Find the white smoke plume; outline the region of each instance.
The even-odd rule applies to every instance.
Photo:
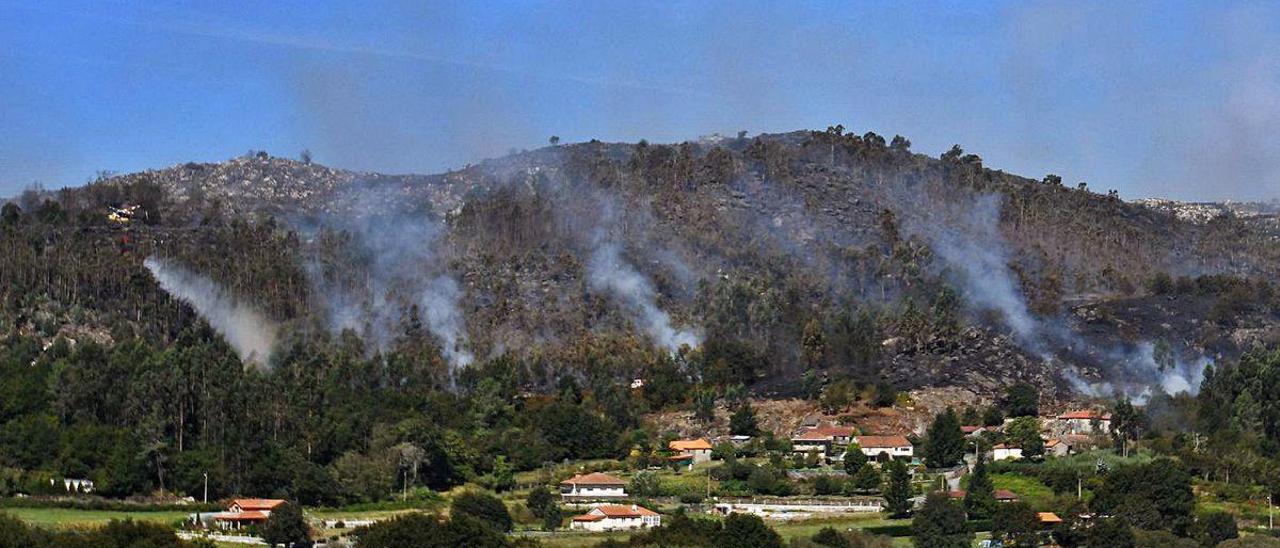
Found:
[[[924,235],[931,241],[933,251],[955,270],[966,296],[971,302],[1000,313],[1006,324],[1024,344],[1038,345],[1042,327],[1039,322],[1031,313],[1008,267],[1009,261],[1008,249],[999,228],[1001,196],[997,194],[988,194],[977,197],[969,204],[961,204],[954,212],[952,220],[946,226],[924,231]]]
[[[657,305],[656,293],[652,283],[622,257],[620,245],[613,242],[606,242],[596,246],[592,252],[588,265],[588,282],[593,290],[606,292],[622,303],[636,325],[643,330],[660,346],[673,354],[683,345],[698,347],[702,337],[694,331],[674,328],[669,315]]]
[[[447,275],[440,275],[429,280],[420,292],[420,308],[425,311],[426,323],[429,330],[441,339],[444,356],[454,368],[466,367],[474,361],[474,357],[466,348],[466,335],[464,329],[464,320],[458,306],[461,296],[461,292],[456,281]]]
[[[1161,366],[1155,358],[1155,345],[1147,341],[1117,347],[1097,348],[1060,320],[1048,320],[1035,316],[1030,310],[1009,265],[1011,256],[1000,228],[1001,194],[984,194],[969,198],[952,198],[906,208],[907,230],[928,241],[934,252],[950,270],[952,282],[960,288],[971,308],[997,313],[1025,350],[1058,367],[1063,377],[1076,391],[1089,396],[1130,395],[1143,402],[1156,388],[1172,395],[1181,392],[1196,394],[1208,359],[1201,357],[1188,361],[1175,358],[1166,366]],[[1108,379],[1103,381],[1091,381],[1084,378],[1076,368],[1059,360],[1058,351],[1098,361]],[[929,212],[923,217],[909,215],[911,211]]]
[[[468,349],[464,318],[459,306],[463,293],[457,282],[447,271],[447,260],[443,253],[447,225],[428,211],[403,205],[393,189],[385,189],[372,185],[358,185],[342,201],[348,209],[314,221],[315,227],[329,230],[331,235],[341,234],[346,257],[357,263],[323,265],[311,260],[306,267],[315,295],[326,314],[329,328],[334,334],[350,329],[358,334],[376,350],[389,350],[405,333],[406,317],[414,305],[422,325],[437,338],[443,355],[453,372],[472,363],[475,359]]]
[[[160,258],[148,257],[143,263],[165,291],[191,306],[236,352],[243,363],[264,367],[269,364],[278,329],[276,325],[250,305],[237,298],[210,278]]]

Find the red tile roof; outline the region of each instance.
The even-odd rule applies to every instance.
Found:
[[[966,492],[963,490],[955,490],[953,491],[949,491],[946,493],[949,498],[956,499],[962,499],[966,496]]]
[[[227,521],[264,521],[268,518],[267,514],[259,511],[244,511],[246,512],[221,514],[214,517],[216,520]]]
[[[595,514],[584,514],[573,517],[573,521],[580,522],[592,522],[601,520],[605,518],[605,515]]]
[[[962,433],[971,434],[983,428],[982,426],[961,426]]]
[[[674,440],[670,442],[668,446],[670,450],[677,451],[710,450],[714,448],[706,439],[698,438],[700,439],[688,440]]]
[[[1092,410],[1077,410],[1063,413],[1058,416],[1058,419],[1065,420],[1091,420],[1095,418],[1102,420],[1111,420],[1111,415]]]
[[[859,447],[864,448],[886,448],[909,447],[912,445],[905,436],[895,435],[890,436],[857,436],[855,440]]]
[[[271,510],[287,501],[279,499],[233,499],[232,506],[239,506],[243,511],[260,510]]]
[[[1037,512],[1039,522],[1048,524],[1051,523],[1055,524],[1057,523],[1061,523],[1063,520],[1055,514],[1051,512]]]
[[[658,515],[656,512],[640,506],[634,505],[612,505],[606,504],[598,506],[594,509],[611,518],[631,518],[647,516],[654,516]]]
[[[1018,496],[1014,493],[1008,490],[1000,489],[994,490],[994,495],[997,500],[1018,500]]]
[[[626,485],[626,482],[615,477],[597,472],[582,475],[578,475],[561,482],[562,485]]]

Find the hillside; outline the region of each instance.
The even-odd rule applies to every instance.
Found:
[[[438,383],[447,383],[461,366],[510,359],[526,389],[549,389],[565,374],[592,381],[651,377],[674,352],[676,364],[712,385],[744,384],[763,394],[796,395],[804,389],[795,379],[810,369],[829,382],[844,376],[866,385],[887,382],[901,387],[960,386],[991,395],[1013,380],[1027,381],[1062,397],[1123,387],[1136,394],[1146,386],[1193,387],[1203,364],[1275,338],[1275,296],[1265,281],[1276,274],[1279,250],[1267,223],[1229,208],[1207,218],[1184,214],[1162,202],[1136,203],[1060,184],[1058,178],[1029,179],[986,168],[978,156],[955,149],[935,158],[912,152],[907,140],[833,130],[704,140],[671,145],[594,142],[542,148],[435,175],[390,175],[352,172],[260,154],[216,164],[187,164],[112,177],[45,195],[27,194],[5,208],[1,272],[4,332],[113,342],[136,336],[171,341],[196,318],[156,284],[143,261],[147,256],[217,282],[205,297],[225,318],[204,317],[220,331],[248,329],[233,307],[217,308],[219,299],[256,311],[277,335],[271,357],[255,356],[266,367],[297,358],[307,345],[350,345],[356,353],[418,356]],[[126,229],[111,225],[106,207],[138,203],[144,213]]]

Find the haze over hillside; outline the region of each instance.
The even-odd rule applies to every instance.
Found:
[[[714,138],[677,144],[591,142],[543,148],[436,175],[388,175],[352,172],[258,153],[216,164],[188,164],[101,179],[84,187],[20,197],[6,214],[4,282],[7,331],[116,339],[136,334],[168,340],[191,322],[190,310],[170,299],[182,298],[224,335],[246,361],[269,367],[303,341],[357,337],[363,353],[412,350],[441,357],[435,377],[446,384],[459,368],[508,355],[522,356],[528,387],[550,387],[562,375],[607,374],[621,381],[643,375],[644,356],[674,354],[714,382],[741,383],[763,392],[792,393],[805,370],[907,387],[946,385],[992,394],[1007,382],[1024,379],[1059,395],[1195,390],[1203,365],[1274,337],[1276,318],[1268,277],[1276,275],[1277,249],[1271,212],[1212,205],[1213,215],[1187,215],[1183,204],[1133,203],[1063,184],[1053,176],[1033,180],[990,169],[957,147],[935,158],[913,152],[907,139],[829,130]],[[124,231],[106,221],[107,207],[138,203],[145,214]],[[243,322],[279,335],[241,349]],[[143,268],[180,270],[161,290]]]

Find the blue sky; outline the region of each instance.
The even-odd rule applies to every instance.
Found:
[[[568,141],[590,140],[675,142],[715,132],[770,132],[842,124],[854,130],[906,135],[919,151],[936,155],[955,143],[983,156],[989,166],[1038,178],[1049,171],[1099,190],[1118,189],[1125,197],[1162,196],[1186,199],[1280,199],[1280,10],[1273,4],[1103,2],[813,2],[458,2],[81,2],[0,0],[0,195],[11,195],[35,181],[49,188],[82,183],[99,170],[133,171],[188,161],[220,161],[253,148],[291,157],[308,148],[319,162],[348,169],[432,173],[515,149],[541,147],[552,133]]]

